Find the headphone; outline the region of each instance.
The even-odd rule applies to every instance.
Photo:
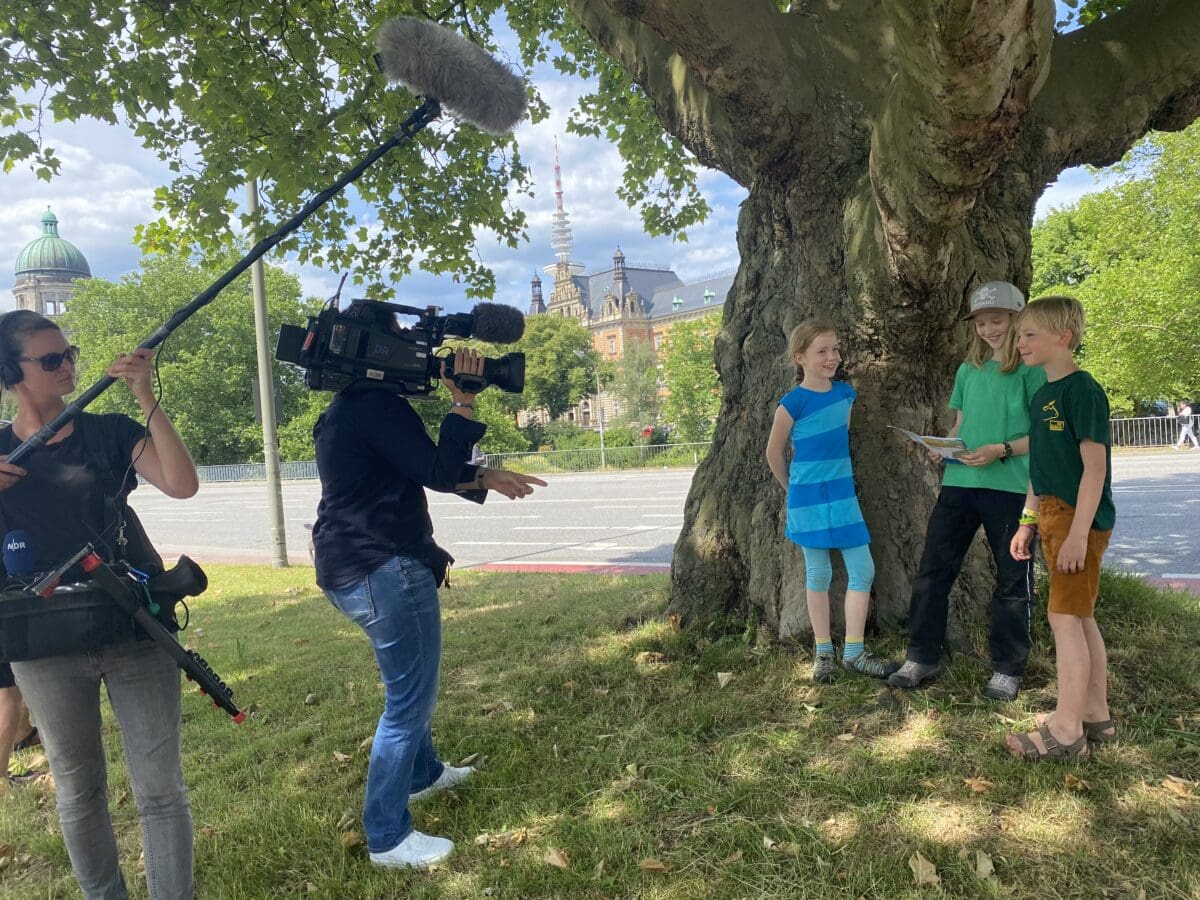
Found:
[[[10,311],[0,316],[0,386],[10,388],[23,381],[24,373],[19,362],[22,351],[17,345],[10,334],[23,324],[33,321],[40,321],[45,318],[33,311],[24,309]]]

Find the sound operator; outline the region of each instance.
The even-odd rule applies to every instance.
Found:
[[[121,732],[127,767],[141,822],[145,872],[150,897],[159,900],[193,897],[193,835],[189,801],[181,764],[180,672],[173,660],[153,642],[125,640],[88,651],[13,662],[14,676],[37,722],[56,787],[58,814],[72,867],[85,898],[111,900],[127,897],[107,802],[105,758],[101,737],[100,684],[104,685]],[[49,569],[90,541],[108,562],[122,558],[141,571],[162,569],[162,562],[124,501],[140,475],[168,496],[187,499],[198,490],[197,474],[189,452],[156,400],[152,385],[152,350],[138,349],[115,360],[106,373],[125,382],[148,421],[146,428],[123,414],[80,414],[24,460],[24,467],[0,461],[0,529],[25,531],[36,550],[38,568]],[[75,390],[77,352],[54,322],[30,310],[17,310],[0,317],[0,381],[19,404],[13,423],[0,429],[0,453],[8,453],[66,409],[64,399]]]
[[[443,583],[451,557],[434,543],[424,488],[459,494],[480,504],[489,489],[512,499],[524,497],[546,482],[531,476],[468,464],[472,449],[487,427],[474,420],[474,394],[460,389],[443,371],[442,380],[453,400],[435,445],[408,399],[392,391],[347,388],[336,396],[313,428],[322,494],[313,531],[317,582],[334,606],[363,629],[372,644],[385,690],[385,706],[374,737],[368,769],[363,818],[370,860],[380,867],[425,868],[447,858],[454,846],[450,840],[415,831],[408,803],[464,781],[475,769],[447,766],[435,754],[430,725],[435,708],[441,651],[441,624],[437,587]],[[471,349],[457,349],[454,359],[455,374],[480,375],[484,359]]]

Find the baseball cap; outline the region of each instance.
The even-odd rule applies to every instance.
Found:
[[[1026,303],[1025,298],[1021,291],[1009,282],[991,281],[974,288],[970,296],[970,311],[962,320],[970,319],[980,311],[1000,310],[1018,313],[1023,309]]]

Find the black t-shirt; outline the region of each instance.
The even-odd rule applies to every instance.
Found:
[[[73,431],[65,439],[39,447],[20,462],[28,474],[0,494],[0,534],[19,529],[28,532],[36,555],[38,572],[55,568],[90,541],[106,561],[114,561],[117,541],[115,507],[105,500],[119,494],[121,503],[137,485],[137,477],[130,464],[134,446],[147,435],[144,426],[123,414],[90,414],[84,411],[73,420]],[[127,548],[128,562],[137,568],[161,569],[161,559],[145,539],[131,540]],[[8,454],[20,443],[13,435],[11,425],[0,426],[0,454]],[[143,537],[139,524],[126,529],[127,539],[132,531]]]
[[[430,439],[420,418],[405,397],[383,390],[357,391],[352,389],[336,396],[314,426],[314,440],[322,493],[313,530],[317,584],[323,588],[336,590],[355,583],[397,554],[422,561],[439,573],[446,556],[434,543],[424,488],[453,493],[456,485],[474,480],[477,467],[467,464],[473,444],[481,439],[487,426],[458,415],[447,415],[442,423],[437,445]],[[482,503],[487,491],[463,492],[466,498]]]

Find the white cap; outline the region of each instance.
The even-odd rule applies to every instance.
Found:
[[[1015,314],[1021,311],[1026,303],[1025,298],[1021,291],[1009,282],[991,281],[974,288],[970,296],[970,311],[963,319],[969,319],[979,312],[994,310],[1008,311]]]

